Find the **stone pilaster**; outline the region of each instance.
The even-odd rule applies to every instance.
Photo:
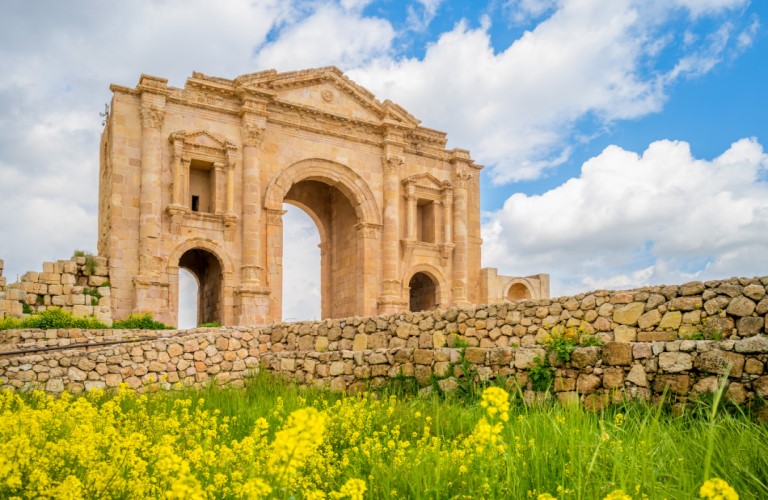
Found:
[[[162,161],[162,131],[165,115],[166,98],[169,93],[166,79],[143,75],[137,88],[141,93],[140,117],[141,121],[141,162],[139,212],[139,241],[138,250],[139,274],[134,281],[134,312],[154,312],[166,310],[168,297],[167,282],[161,275],[162,262],[160,256],[161,225],[162,209],[161,205],[162,187],[161,183]]]
[[[265,282],[261,232],[261,191],[259,158],[260,148],[266,124],[265,113],[266,101],[246,96],[243,100],[241,112],[242,167],[241,171],[242,225],[242,259],[240,271],[240,285],[239,324],[265,324],[271,321],[270,310],[271,306],[270,291]],[[282,226],[280,225],[280,244],[282,244]]]
[[[284,210],[265,209],[264,211],[266,218],[266,247],[267,285],[269,289],[269,318],[270,322],[280,322],[282,309],[282,278],[283,234],[283,224],[282,217],[285,212]]]
[[[383,160],[384,184],[384,213],[382,235],[382,273],[381,294],[378,304],[378,314],[386,314],[400,311],[404,307],[401,299],[400,262],[400,219],[399,215],[400,207],[400,168],[404,162],[403,158],[399,156],[385,156]]]
[[[467,298],[468,256],[468,230],[467,226],[468,210],[468,197],[467,190],[472,174],[467,166],[460,162],[455,162],[454,168],[453,221],[453,241],[455,245],[453,257],[452,304],[458,306],[466,306],[470,304]]]

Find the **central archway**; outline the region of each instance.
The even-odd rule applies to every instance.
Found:
[[[317,226],[320,237],[321,261],[321,314],[324,319],[376,314],[376,297],[375,288],[378,264],[375,258],[381,224],[381,215],[373,195],[365,180],[347,166],[321,159],[311,159],[299,162],[284,169],[270,182],[265,193],[264,207],[274,214],[281,214],[283,202],[298,207],[308,214]],[[267,242],[267,261],[272,263],[269,280],[272,294],[272,318],[280,318],[282,314],[282,270],[291,263],[283,261],[283,246],[292,244],[288,241],[279,242]]]

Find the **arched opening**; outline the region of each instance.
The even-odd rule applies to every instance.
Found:
[[[319,234],[320,259],[319,288],[321,300],[320,314],[322,318],[337,318],[354,316],[360,308],[359,283],[360,277],[359,273],[358,236],[357,232],[358,216],[351,201],[338,187],[324,183],[322,180],[303,180],[293,184],[286,194],[283,201],[288,204],[301,208],[314,222]],[[290,268],[299,268],[302,260],[292,261],[290,252],[297,250],[304,253],[308,248],[292,248],[303,243],[295,241],[290,241],[284,223],[283,268],[284,280]],[[289,292],[286,288],[283,294],[284,301]],[[282,317],[289,317],[289,313],[284,312]],[[284,310],[288,304],[284,302],[283,306]],[[306,276],[299,278],[306,281]]]
[[[320,238],[317,225],[305,211],[295,206],[284,204],[285,213],[283,217],[283,273],[282,302],[283,306],[282,315],[283,321],[315,320],[321,318],[321,259],[319,246]]]
[[[520,283],[515,283],[510,286],[507,295],[508,300],[512,302],[522,300],[526,300],[531,298],[531,295],[528,289],[524,284]]]
[[[197,325],[213,323],[223,324],[223,285],[222,267],[217,257],[211,252],[198,248],[192,248],[183,253],[179,260],[179,267],[188,270],[197,279]]]
[[[437,305],[437,288],[433,279],[428,275],[421,272],[416,272],[409,281],[410,296],[409,301],[409,310],[413,312],[436,309]]]
[[[182,268],[179,272],[178,314],[178,328],[183,329],[193,328],[197,326],[199,284],[195,275],[186,269]]]

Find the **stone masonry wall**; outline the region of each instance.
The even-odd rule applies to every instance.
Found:
[[[402,375],[415,377],[422,386],[436,381],[445,391],[455,387],[461,355],[473,366],[478,377],[487,378],[502,375],[518,381],[531,398],[530,368],[547,356],[546,341],[552,331],[578,330],[599,340],[603,345],[576,347],[568,363],[560,363],[550,355],[554,368],[553,388],[559,400],[581,400],[593,406],[623,395],[648,399],[667,390],[680,398],[716,388],[719,376],[727,375],[729,399],[741,403],[768,396],[767,278],[735,279],[624,291],[596,291],[571,297],[382,316],[280,324],[257,328],[239,327],[154,332],[61,330],[0,332],[0,385],[25,389],[40,387],[52,392],[117,386],[121,381],[138,390],[151,383],[169,386],[178,382],[192,385],[205,383],[213,378],[220,384],[242,385],[247,372],[261,366],[306,384],[316,384],[339,390],[357,390]],[[469,348],[456,347],[459,339]]]
[[[19,316],[23,314],[24,303],[32,312],[41,312],[52,307],[57,307],[70,312],[77,316],[94,316],[111,326],[112,318],[111,296],[106,258],[97,256],[80,256],[69,259],[43,263],[43,272],[26,272],[19,282],[10,284],[3,290],[5,278],[0,278],[0,315]],[[0,277],[2,273],[2,261],[0,261]]]

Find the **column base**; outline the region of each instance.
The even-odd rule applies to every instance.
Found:
[[[238,313],[237,324],[240,326],[256,326],[265,325],[271,323],[270,318],[270,290],[256,283],[242,285],[238,291],[237,309]]]
[[[133,313],[149,313],[157,321],[167,324],[174,324],[175,318],[171,317],[172,313],[168,303],[169,299],[169,283],[154,276],[138,276],[134,278],[134,302]]]

